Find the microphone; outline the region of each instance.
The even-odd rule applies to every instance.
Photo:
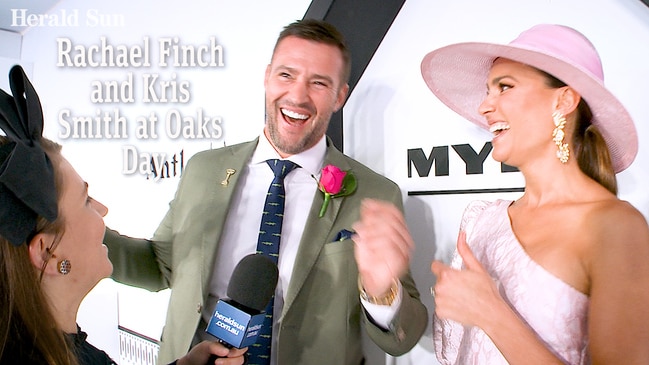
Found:
[[[244,348],[255,343],[262,327],[265,317],[264,310],[270,301],[275,291],[279,275],[277,265],[269,258],[261,254],[251,254],[244,257],[237,265],[234,270],[227,289],[227,298],[218,300],[217,304],[206,330],[206,332],[215,337],[226,347]]]

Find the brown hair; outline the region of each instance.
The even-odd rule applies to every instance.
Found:
[[[0,362],[10,359],[17,361],[14,356],[23,356],[35,361],[52,365],[76,365],[78,362],[66,340],[63,331],[57,326],[48,301],[40,285],[40,274],[33,266],[29,253],[29,242],[16,246],[0,235],[0,293],[0,309]],[[50,254],[55,249],[63,230],[63,217],[59,216],[53,223],[39,216],[34,234],[44,232],[55,233],[56,238],[49,249]],[[55,181],[59,200],[63,180],[57,170],[61,146],[44,138],[40,144],[53,162]],[[0,146],[9,142],[0,135]]]
[[[572,145],[580,169],[588,176],[617,196],[617,184],[615,172],[608,147],[601,133],[597,127],[591,123],[592,117],[592,113],[590,108],[585,100],[582,97],[577,108],[577,119],[573,130],[572,139]],[[539,70],[547,79],[546,83],[549,87],[556,88],[567,86],[565,83],[553,76],[541,70]]]
[[[351,71],[351,56],[343,35],[332,25],[324,21],[313,19],[306,19],[294,22],[284,27],[277,40],[273,50],[273,56],[279,43],[286,37],[293,36],[300,38],[330,45],[337,47],[340,51],[342,55],[344,67],[341,77],[343,83],[347,83],[349,79]]]

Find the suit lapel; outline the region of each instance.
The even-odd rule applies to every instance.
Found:
[[[216,251],[220,237],[223,231],[230,205],[240,178],[243,171],[258,143],[258,139],[250,142],[222,148],[227,149],[217,156],[218,160],[214,161],[212,188],[209,205],[216,208],[211,210],[212,216],[206,218],[206,222],[212,222],[211,225],[216,233],[216,237],[211,237],[206,240],[202,240],[203,244],[203,287],[205,287],[211,278]],[[234,173],[228,172],[228,168],[234,170]]]
[[[344,198],[336,198],[331,200],[327,210],[322,218],[318,217],[321,206],[324,200],[322,191],[317,190],[315,194],[297,254],[292,275],[285,299],[283,311],[283,315],[289,310],[309,274],[316,262],[320,252],[330,236],[331,230],[339,211]],[[331,164],[337,166],[343,170],[348,170],[350,167],[347,162],[342,153],[335,148],[329,140],[328,147],[324,162],[324,166]]]

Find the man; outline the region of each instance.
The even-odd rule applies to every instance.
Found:
[[[187,352],[191,345],[206,337],[205,330],[218,299],[225,297],[230,275],[241,258],[256,250],[262,211],[273,172],[265,161],[271,159],[289,160],[299,165],[285,177],[286,195],[278,265],[280,275],[274,301],[271,363],[284,365],[305,364],[362,364],[361,332],[363,327],[373,341],[389,354],[397,356],[409,351],[421,337],[428,323],[427,311],[421,302],[408,268],[412,242],[403,218],[401,193],[397,185],[338,151],[324,135],[332,114],[342,107],[349,89],[350,57],[341,35],[334,27],[322,21],[305,20],[290,24],[281,32],[265,75],[267,120],[262,135],[253,141],[196,154],[188,163],[169,211],[151,240],[133,240],[108,229],[105,239],[114,268],[113,277],[118,281],[152,290],[172,288],[166,323],[161,342],[159,362],[165,363]],[[358,187],[352,195],[332,199],[323,214],[319,216],[324,199],[315,179],[326,164],[354,174]]]

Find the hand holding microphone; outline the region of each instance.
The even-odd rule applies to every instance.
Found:
[[[187,354],[176,361],[175,365],[203,365],[207,364],[214,365],[216,360],[220,358],[223,359],[219,362],[235,365],[246,364],[245,354],[247,349],[228,348],[219,342],[215,341],[202,341],[191,349]]]

